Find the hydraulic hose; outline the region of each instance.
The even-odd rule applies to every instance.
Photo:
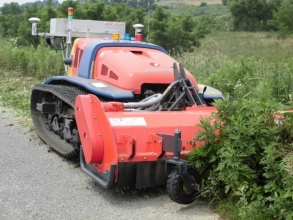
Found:
[[[151,96],[150,96],[139,102],[134,102],[124,103],[124,108],[131,108],[133,111],[133,109],[142,110],[144,108],[146,108],[154,105],[159,107],[158,102],[159,104],[163,97],[163,95],[159,93],[158,93]],[[136,109],[138,108],[143,108],[141,109]],[[156,110],[155,108],[154,110]]]

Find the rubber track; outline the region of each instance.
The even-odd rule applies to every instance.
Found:
[[[33,90],[36,90],[48,92],[55,95],[56,96],[61,99],[73,108],[75,108],[74,107],[76,96],[86,94],[86,93],[77,88],[68,86],[56,85],[37,85],[35,86],[34,86]]]
[[[69,159],[73,159],[77,157],[79,153],[79,149],[73,147],[72,144],[65,141],[48,129],[47,124],[46,126],[42,118],[40,118],[41,114],[35,114],[36,110],[36,106],[32,106],[41,100],[36,100],[36,95],[33,96],[31,102],[32,102],[31,111],[32,119],[36,130],[41,139],[58,153],[62,156]],[[87,93],[75,87],[66,86],[60,85],[36,85],[33,89],[33,94],[37,91],[50,93],[54,95],[62,100],[74,109],[75,100],[78,95],[88,94]]]

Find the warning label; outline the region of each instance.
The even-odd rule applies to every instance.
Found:
[[[146,126],[147,124],[144,118],[142,117],[128,117],[124,118],[109,118],[110,124],[113,126]]]

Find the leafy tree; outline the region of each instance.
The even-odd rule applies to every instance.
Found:
[[[50,28],[50,19],[53,18],[57,17],[57,13],[56,8],[52,6],[52,0],[48,1],[47,0],[47,5],[43,5],[34,3],[30,6],[24,6],[25,10],[23,14],[22,15],[22,19],[19,23],[19,26],[17,30],[18,39],[17,44],[20,45],[28,45],[32,44],[36,47],[39,43],[39,39],[35,36],[31,36],[31,25],[28,21],[28,19],[32,17],[36,17],[40,18],[40,22],[38,25],[38,30],[36,30],[40,33],[47,33]]]
[[[128,7],[124,4],[121,4],[120,7],[119,7],[116,6],[115,10],[117,15],[119,15],[119,20],[117,21],[122,21],[126,22],[126,33],[131,33],[133,36],[134,34],[134,30],[133,25],[136,24],[145,24],[144,20],[145,16],[145,12],[142,8],[136,9]],[[123,8],[124,8],[124,10],[120,10]]]
[[[285,36],[290,35],[293,33],[293,22],[292,18],[293,10],[293,0],[284,0],[283,2],[276,13],[275,14],[274,19],[275,17],[276,24],[280,31],[281,36]]]
[[[80,19],[99,20],[104,20],[103,13],[106,7],[106,5],[104,2],[100,2],[94,3],[87,2],[83,4],[78,4],[75,11],[75,18]]]
[[[223,6],[227,6],[228,4],[228,0],[222,0],[222,4]]]
[[[10,36],[11,37],[16,37],[18,36],[17,32],[19,25],[19,24],[22,20],[22,16],[23,10],[19,4],[17,3],[12,3],[8,4],[4,4],[4,6],[0,8],[0,13],[1,11],[0,18],[0,28],[1,36],[4,37]]]
[[[79,17],[75,15],[79,15],[79,10],[77,10],[77,6],[80,4],[76,1],[72,0],[65,0],[67,1],[63,1],[57,8],[57,11],[58,17],[65,18],[67,18],[68,14],[68,9],[69,7],[73,7],[75,9],[74,13],[74,17]]]
[[[41,10],[43,7],[41,5],[34,3],[33,5],[23,7],[25,8],[22,21],[19,24],[18,33],[18,37],[17,44],[20,45],[29,45],[31,44],[35,46],[35,47],[38,45],[39,41],[40,40],[36,37],[31,35],[31,23],[27,22],[29,18],[39,16],[38,11],[42,11]],[[39,24],[38,27],[38,32],[41,30],[39,29],[43,30],[41,26]]]
[[[208,4],[205,2],[201,2],[199,6],[200,7],[206,7]]]
[[[270,8],[274,10],[278,8],[279,6],[280,8],[280,5],[285,1],[283,0],[266,0],[266,2],[269,7]]]
[[[31,17],[37,17],[41,19],[38,25],[38,32],[48,32],[50,25],[50,19],[61,17],[66,18],[69,6],[75,8],[74,18],[78,19],[101,20],[122,21],[126,22],[126,32],[134,35],[134,30],[133,25],[137,23],[145,24],[144,20],[146,16],[146,11],[144,7],[154,2],[154,0],[142,0],[137,2],[143,7],[136,8],[132,7],[128,7],[129,0],[124,3],[115,2],[115,4],[109,3],[107,1],[91,0],[82,4],[78,1],[68,0],[64,1],[56,7],[53,6],[53,0],[48,0],[45,4],[33,4],[28,6],[20,7],[17,3],[7,4],[1,8],[2,12],[0,16],[0,32],[2,37],[18,37],[17,45],[28,45],[32,43],[37,46],[39,42],[38,38],[31,36],[31,24],[27,21]],[[165,11],[159,7],[153,14],[148,23],[149,25],[144,32],[150,42],[163,46],[173,54],[193,51],[194,47],[199,46],[199,39],[203,38],[209,29],[210,25],[203,24],[197,19],[191,16],[179,15],[173,15]],[[149,28],[152,32],[148,33]]]
[[[199,46],[199,39],[203,38],[208,32],[208,31],[205,27],[201,26],[195,18],[189,15],[173,15],[165,11],[160,7],[158,7],[155,12],[154,12],[150,21],[150,31],[149,35],[150,39],[150,42],[157,44],[163,47],[168,50],[172,54],[181,54],[185,52],[193,52],[194,48]]]
[[[234,30],[257,31],[264,30],[268,29],[268,22],[273,18],[273,14],[281,3],[281,0],[274,1],[260,0],[229,0],[229,8],[231,12],[233,19]]]
[[[7,4],[6,2],[0,9],[2,15],[17,15],[22,13],[23,11],[23,10],[19,4],[14,2]]]
[[[171,16],[171,14],[163,10],[163,8],[159,7],[158,7],[155,12],[154,12],[150,21],[150,33],[148,33],[150,36],[151,42],[156,42],[157,44],[162,46],[166,48],[167,44],[166,46],[167,40],[166,42],[167,36],[167,23]]]
[[[115,9],[113,8],[116,8],[109,5],[106,5],[104,9],[102,14],[103,20],[112,21],[119,21],[119,15],[117,14]]]
[[[57,16],[57,12],[55,8],[50,5],[46,5],[48,6],[41,6],[37,12],[37,17],[41,18],[41,20],[38,26],[39,28],[39,32],[48,32],[48,31],[50,28],[50,19],[52,18],[56,18]]]

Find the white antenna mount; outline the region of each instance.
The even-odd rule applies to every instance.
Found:
[[[29,18],[28,21],[32,23],[32,30],[31,35],[36,36],[38,35],[37,29],[37,25],[40,21],[40,19],[36,17],[31,17],[33,18]]]

